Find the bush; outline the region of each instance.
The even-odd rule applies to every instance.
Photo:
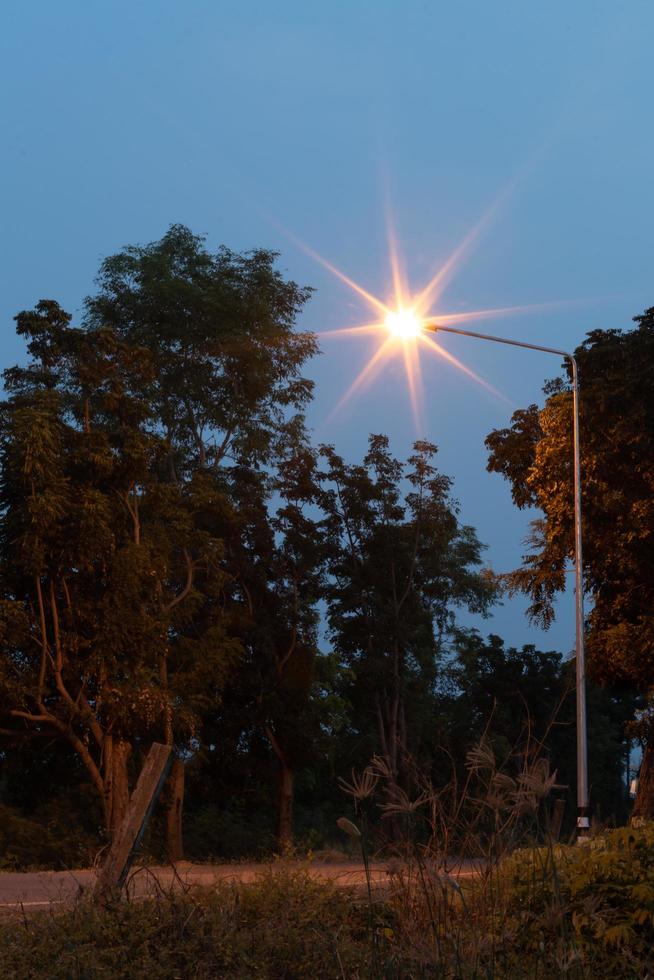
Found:
[[[274,831],[269,814],[263,811],[253,814],[247,813],[243,801],[237,798],[223,808],[209,805],[185,815],[184,832],[185,851],[189,858],[197,860],[226,859],[241,859],[245,858],[257,860],[273,852],[275,840]]]
[[[0,804],[0,869],[8,870],[53,869],[57,870],[89,866],[101,845],[100,839],[71,818],[69,806],[65,800],[53,800],[44,806],[35,814],[29,817],[23,815],[18,809]]]
[[[567,947],[567,957],[589,968],[601,968],[603,977],[644,977],[646,965],[651,962],[654,945],[654,823],[639,829],[623,828],[610,831],[584,845],[572,847],[542,848],[516,853],[500,870],[502,903],[518,942],[526,949],[557,944]]]
[[[174,978],[258,980],[262,978],[366,977],[365,918],[350,893],[330,883],[316,883],[304,872],[275,869],[262,876],[255,885],[243,886],[220,885],[214,892],[195,895],[171,895],[157,900],[119,904],[102,912],[85,902],[73,910],[56,915],[35,915],[20,922],[0,923],[0,977],[43,978],[50,980],[168,980]]]

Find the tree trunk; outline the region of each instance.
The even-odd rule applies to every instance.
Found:
[[[632,816],[647,819],[654,819],[654,735],[651,735],[645,745],[640,768],[638,789]]]
[[[105,823],[107,832],[112,838],[122,822],[128,807],[130,795],[129,791],[128,764],[132,749],[130,743],[121,739],[115,740],[110,736],[106,736],[105,743],[104,776],[105,790]]]
[[[278,761],[278,843],[282,850],[291,845],[293,840],[293,809],[294,787],[294,772],[287,755],[270,725],[265,725],[265,734],[269,740]]]
[[[291,845],[293,840],[293,807],[294,785],[294,772],[285,758],[279,758],[279,804],[278,836],[279,846],[283,850]]]
[[[181,759],[174,757],[166,789],[166,848],[168,860],[172,862],[182,861],[184,856],[183,845],[182,819],[185,782],[185,773],[184,764]]]

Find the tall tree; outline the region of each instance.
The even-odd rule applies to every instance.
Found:
[[[588,621],[589,670],[599,682],[635,689],[651,703],[654,686],[654,567],[651,557],[654,531],[654,307],[635,319],[637,327],[629,331],[594,330],[575,352],[579,367],[580,389],[584,562],[585,586],[592,600]],[[546,403],[541,410],[535,404],[514,414],[509,428],[492,431],[488,437],[489,470],[501,473],[511,484],[513,499],[518,507],[538,506],[544,516],[532,522],[531,550],[520,568],[509,577],[510,586],[531,596],[530,616],[546,625],[552,621],[554,596],[565,588],[567,564],[573,552],[572,428],[571,379],[569,374],[545,385]],[[636,813],[654,817],[654,738],[647,712],[640,730],[645,743]]]
[[[422,727],[433,710],[435,682],[443,644],[454,623],[454,611],[459,606],[484,613],[493,597],[492,579],[479,571],[481,547],[472,528],[459,524],[456,503],[451,496],[451,481],[437,471],[432,462],[437,447],[427,442],[417,442],[406,466],[391,455],[387,437],[373,434],[362,465],[347,465],[331,446],[322,449],[327,466],[322,504],[327,514],[328,565],[328,622],[335,649],[351,669],[353,680],[350,692],[359,745],[363,742],[369,755],[376,751],[385,758],[393,781],[399,781],[405,754],[420,755]]]
[[[294,318],[309,292],[284,281],[274,268],[274,254],[260,251],[241,257],[221,248],[214,256],[187,229],[174,225],[159,243],[124,251],[102,263],[97,297],[88,300],[85,327],[72,330],[68,317],[51,301],[18,318],[19,332],[27,337],[31,364],[4,373],[10,397],[2,406],[1,446],[3,466],[1,527],[3,660],[0,674],[9,726],[44,726],[69,741],[82,758],[104,804],[107,828],[113,829],[124,811],[129,791],[129,758],[135,746],[162,737],[180,750],[170,794],[169,837],[173,856],[179,856],[184,755],[192,750],[203,714],[219,698],[225,676],[240,646],[225,630],[224,590],[230,574],[224,564],[223,531],[231,510],[225,473],[245,457],[250,465],[269,465],[301,428],[301,419],[292,417],[309,399],[312,386],[299,375],[302,362],[316,349],[313,337],[293,332]]]
[[[314,691],[314,671],[317,654],[318,606],[322,583],[323,549],[316,505],[318,494],[315,453],[301,441],[290,447],[272,475],[245,466],[234,467],[231,473],[231,497],[237,506],[237,518],[226,538],[226,566],[231,572],[229,599],[234,634],[240,638],[244,652],[243,666],[233,677],[225,694],[225,708],[233,717],[223,720],[229,728],[236,719],[241,740],[266,740],[274,756],[278,787],[278,843],[283,847],[291,843],[293,832],[294,775],[297,768],[311,758],[313,737],[317,734]]]
[[[129,761],[135,746],[157,738],[185,745],[195,734],[198,707],[220,687],[222,675],[235,648],[225,636],[217,603],[224,576],[219,563],[219,543],[211,533],[209,516],[216,506],[201,481],[174,487],[160,477],[165,447],[153,428],[149,403],[144,395],[153,371],[147,351],[124,344],[109,328],[87,332],[69,327],[70,318],[53,302],[41,302],[34,312],[18,315],[18,332],[27,339],[31,363],[4,373],[9,396],[0,415],[1,482],[0,487],[0,625],[3,641],[0,675],[4,713],[11,727],[55,734],[68,741],[82,761],[103,802],[106,829],[110,834],[121,821],[129,798]],[[197,670],[197,638],[186,638],[189,624],[204,621],[201,669]]]
[[[166,446],[169,482],[184,485],[194,473],[203,473],[205,482],[216,479],[229,489],[225,473],[233,466],[273,469],[302,435],[302,411],[312,394],[312,383],[300,374],[305,361],[318,351],[315,336],[295,330],[296,317],[312,291],[285,280],[274,266],[276,253],[260,249],[241,255],[222,247],[210,254],[202,238],[181,225],[173,225],[160,240],[145,246],[132,246],[104,260],[99,271],[97,295],[86,300],[86,325],[94,330],[108,324],[127,343],[147,348],[153,361],[154,377],[149,393],[157,426]],[[179,815],[185,769],[177,760],[169,785],[169,839],[180,838]]]

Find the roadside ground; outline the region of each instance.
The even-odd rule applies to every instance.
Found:
[[[315,880],[333,880],[341,886],[363,886],[366,882],[365,870],[361,862],[343,862],[324,864],[308,861],[284,861],[263,864],[249,863],[212,865],[181,862],[175,866],[135,866],[130,873],[127,885],[127,893],[130,898],[152,897],[174,890],[185,891],[197,888],[209,888],[218,881],[248,883],[279,868],[280,873],[287,873],[290,868],[299,870],[306,869]],[[0,913],[31,911],[69,905],[94,886],[97,874],[93,868],[67,871],[17,872],[0,873]],[[383,887],[388,879],[390,863],[372,862],[369,867],[372,884],[377,888]],[[474,868],[467,862],[452,869],[451,873],[458,877],[474,874]]]

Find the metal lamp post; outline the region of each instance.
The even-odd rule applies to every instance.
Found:
[[[440,326],[436,318],[423,320],[422,325],[426,331],[449,333],[557,355],[566,358],[572,366],[573,390],[573,442],[574,464],[574,539],[576,630],[576,738],[577,772],[577,840],[583,840],[588,836],[589,820],[588,813],[589,801],[588,778],[585,664],[583,594],[580,458],[578,369],[575,357],[567,352],[552,348],[451,327]]]

